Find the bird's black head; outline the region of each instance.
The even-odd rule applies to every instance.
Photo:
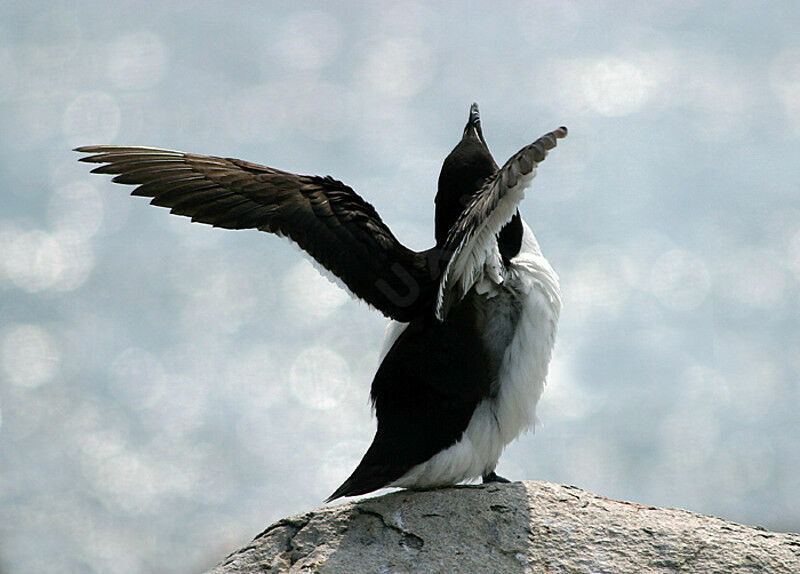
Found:
[[[438,183],[438,191],[435,201],[435,232],[437,246],[443,245],[450,229],[473,195],[483,184],[487,178],[497,171],[498,167],[489,151],[483,136],[478,105],[473,103],[470,109],[469,119],[464,129],[462,139],[446,158],[441,170]]]

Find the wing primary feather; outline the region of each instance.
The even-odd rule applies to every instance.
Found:
[[[187,189],[181,189],[159,193],[151,202],[152,205],[173,208],[179,208],[182,214],[186,214],[187,211],[192,210],[196,213],[200,210],[215,205],[220,205],[233,199],[238,199],[241,197],[232,192],[221,192],[215,184],[202,184],[198,186],[195,182],[195,185]]]
[[[195,173],[191,167],[185,165],[181,165],[177,167],[169,167],[164,169],[148,167],[127,171],[112,178],[113,183],[128,184],[142,184],[162,180],[179,180],[181,175],[193,175]]]
[[[137,160],[121,160],[101,165],[91,170],[91,173],[100,174],[121,174],[136,168],[167,168],[183,166],[186,165],[179,159],[169,158],[155,158],[157,159]]]
[[[195,177],[164,181],[156,181],[137,186],[130,195],[146,197],[155,197],[159,195],[165,195],[174,191],[177,193],[184,189],[187,193],[212,188],[219,188],[218,183],[210,182],[201,176],[197,175]]]
[[[546,158],[548,151],[557,146],[557,140],[566,137],[568,130],[563,126],[546,134],[513,155],[493,177],[488,180],[473,198],[452,227],[444,246],[445,251],[452,253],[439,282],[435,313],[438,319],[443,321],[453,304],[464,296],[474,284],[483,271],[483,267],[493,252],[491,248],[492,241],[500,230],[513,216],[527,188],[535,175],[537,165]]]

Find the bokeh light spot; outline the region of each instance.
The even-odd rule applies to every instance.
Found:
[[[332,314],[349,299],[349,295],[343,290],[320,273],[307,259],[303,259],[289,270],[283,282],[283,297],[287,302],[293,314],[308,322],[316,322],[324,320]]]
[[[383,95],[402,98],[410,97],[420,92],[430,79],[433,69],[433,57],[428,47],[418,38],[411,37],[407,38],[391,38],[378,43],[369,54],[361,72],[368,86],[373,90]]]
[[[37,8],[36,15],[25,36],[30,48],[30,62],[36,66],[40,66],[44,68],[57,68],[75,57],[79,52],[82,42],[82,33],[78,16],[74,11],[58,9],[46,10],[47,3]]]
[[[315,70],[320,68],[337,55],[341,41],[341,27],[336,19],[328,13],[316,10],[291,14],[278,29],[275,39],[277,53],[285,63],[293,68],[305,70]]]
[[[117,135],[121,120],[121,112],[117,101],[110,95],[104,92],[88,92],[80,95],[73,99],[66,108],[63,118],[62,127],[64,133],[71,145],[86,145],[98,143],[110,143]]]
[[[296,399],[306,406],[314,409],[327,410],[336,407],[346,397],[352,386],[350,369],[342,356],[329,348],[323,347],[314,347],[301,352],[292,364],[290,375],[292,392]]]
[[[31,324],[21,324],[9,328],[5,333],[2,340],[1,356],[3,369],[9,379],[13,384],[29,388],[34,388],[51,381],[59,371],[62,355],[58,344],[46,329],[40,326]]]
[[[23,290],[30,292],[38,292],[52,287],[57,281],[64,268],[63,254],[61,248],[52,235],[40,230],[21,231],[10,244],[4,255],[4,265],[6,274],[13,283]]]
[[[48,205],[47,214],[50,225],[57,233],[68,234],[74,240],[88,240],[97,233],[103,221],[104,209],[102,196],[91,184],[85,181],[76,181],[69,184],[59,187],[52,196]]]
[[[599,61],[588,67],[584,72],[582,87],[584,95],[591,107],[603,115],[614,116],[622,116],[638,110],[648,98],[649,94],[646,77],[644,71],[632,63],[617,58],[610,58]]]
[[[68,232],[58,233],[50,233],[40,230],[24,230],[19,226],[14,226],[18,231],[11,237],[0,237],[0,245],[6,243],[4,251],[0,255],[0,264],[6,276],[19,288],[32,293],[48,290],[71,291],[84,283],[94,267],[94,255],[89,245]]]
[[[552,63],[556,74],[556,88],[560,95],[560,100],[577,112],[589,110],[604,116],[618,117],[630,114],[638,111],[651,100],[658,86],[662,84],[668,75],[668,63],[659,58],[607,56],[602,58],[558,59]]]
[[[572,368],[575,363],[575,356],[567,353],[562,347],[557,346],[548,369],[547,386],[539,411],[544,419],[549,421],[570,420],[580,420],[592,413],[598,406],[598,401],[594,400],[575,377]]]

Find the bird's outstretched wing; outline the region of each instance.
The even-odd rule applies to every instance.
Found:
[[[194,221],[230,229],[257,229],[289,237],[346,285],[351,292],[393,319],[406,322],[418,315],[423,306],[430,309],[436,294],[437,275],[430,272],[427,256],[404,247],[382,221],[375,209],[345,184],[330,177],[298,175],[236,159],[206,156],[153,148],[120,146],[85,146],[74,151],[90,154],[79,161],[102,164],[92,173],[115,174],[114,182],[137,186],[131,194],[152,198],[151,204],[170,208],[171,213],[189,217]]]
[[[557,140],[567,136],[567,127],[561,127],[544,135],[512,156],[482,187],[472,198],[449,232],[444,251],[452,254],[440,280],[435,311],[438,318],[444,320],[452,305],[463,297],[472,287],[479,277],[496,244],[496,237],[502,228],[514,215],[520,202],[524,197],[524,191],[530,184],[535,175],[537,165],[545,159],[548,151],[556,146]]]

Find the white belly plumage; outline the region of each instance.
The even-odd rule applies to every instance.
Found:
[[[492,304],[508,305],[508,295],[514,298],[520,309],[518,319],[499,366],[498,385],[496,394],[483,400],[476,409],[464,433],[456,443],[435,455],[425,462],[415,466],[391,485],[400,487],[425,488],[453,484],[466,479],[479,477],[493,471],[505,446],[531,425],[535,419],[535,408],[544,388],[561,305],[557,275],[542,254],[531,230],[525,223],[521,249],[504,274],[502,285],[496,285],[486,296],[490,314]],[[388,328],[382,357],[405,328],[405,324],[394,323]]]

